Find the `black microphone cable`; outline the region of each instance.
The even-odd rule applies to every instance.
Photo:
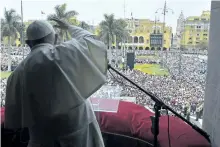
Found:
[[[125,84],[123,81],[119,81],[118,78],[116,78],[110,70],[108,67],[108,70],[110,74],[117,82],[122,84],[122,85],[130,87],[134,89],[138,89],[136,87],[129,85]]]

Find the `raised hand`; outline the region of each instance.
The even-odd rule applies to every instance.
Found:
[[[70,25],[66,22],[62,20],[55,18],[50,19],[54,21],[58,24],[53,26],[57,28],[59,28],[65,30],[67,30],[69,26]]]

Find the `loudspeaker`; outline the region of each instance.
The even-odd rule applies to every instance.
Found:
[[[134,61],[135,57],[134,53],[127,53],[127,66],[132,70],[134,67]]]

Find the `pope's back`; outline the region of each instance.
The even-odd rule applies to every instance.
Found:
[[[30,135],[29,147],[40,146],[51,147],[57,145],[61,146],[80,147],[103,147],[104,145],[100,129],[88,98],[92,94],[104,84],[106,79],[107,63],[107,53],[104,44],[94,38],[94,35],[80,28],[68,25],[62,21],[56,20],[59,26],[69,32],[72,37],[71,40],[55,46],[57,37],[56,36],[52,26],[47,21],[35,21],[27,28],[27,36],[28,40],[26,42],[32,50],[29,56],[22,62],[9,79],[6,92],[5,123],[5,127],[11,128],[22,127],[28,127]],[[13,121],[18,121],[20,125],[14,123]],[[18,89],[12,92],[12,89]],[[16,115],[21,117],[12,117]]]

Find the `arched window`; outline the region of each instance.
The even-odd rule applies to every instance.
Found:
[[[139,38],[139,43],[144,43],[144,38],[145,37],[141,36]]]
[[[151,50],[155,50],[155,48],[153,47],[151,47]]]
[[[136,35],[134,38],[134,43],[138,43],[138,37]]]
[[[158,47],[157,50],[161,50],[161,47]]]
[[[143,47],[139,47],[139,50],[143,50]]]
[[[163,47],[163,50],[166,51],[168,49],[165,47]]]
[[[132,47],[130,46],[127,48],[130,50],[132,50]]]
[[[146,47],[145,50],[150,50],[150,48],[148,47]]]

